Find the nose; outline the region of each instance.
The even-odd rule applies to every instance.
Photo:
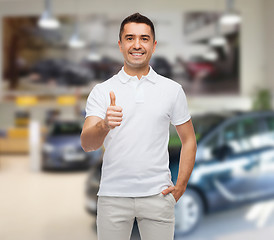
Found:
[[[141,49],[140,44],[138,37],[134,42],[134,46],[132,46],[136,49],[140,49],[140,47]]]

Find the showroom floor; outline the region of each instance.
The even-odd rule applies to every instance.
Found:
[[[87,214],[84,208],[84,185],[86,177],[86,172],[60,173],[52,173],[34,172],[30,170],[28,156],[21,156],[0,156],[0,194],[1,198],[0,203],[0,239],[5,240],[16,240],[20,239],[37,240],[73,240],[78,239],[85,240],[96,240],[96,233],[93,229],[95,219]]]
[[[85,202],[84,187],[87,175],[87,172],[35,172],[30,170],[29,157],[17,155],[17,156],[10,155],[8,156],[0,156],[0,240],[7,240],[97,240],[96,233],[94,228],[95,218],[89,215],[84,208]],[[274,213],[274,198],[256,203],[250,204],[228,211],[224,211],[205,216],[200,225],[193,233],[188,236],[175,236],[175,240],[234,240],[247,239],[251,240],[264,239],[268,240],[273,239]],[[140,240],[138,230],[132,233],[131,240]]]

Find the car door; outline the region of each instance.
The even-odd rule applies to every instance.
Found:
[[[209,201],[209,207],[212,209],[220,208],[253,199],[257,196],[257,190],[255,184],[258,171],[258,160],[259,156],[258,149],[255,148],[254,142],[258,141],[257,136],[260,131],[260,123],[258,120],[251,117],[243,117],[228,120],[213,134],[204,141],[202,155],[203,160],[193,176],[192,180],[195,180],[195,175],[202,179],[202,183],[208,183],[202,187],[207,188],[207,193]]]
[[[274,196],[274,115],[269,114],[261,116],[262,128],[259,134],[257,139],[252,139],[257,148],[259,157],[258,156],[257,170],[257,174],[253,181],[254,187],[256,190],[257,196],[263,197],[270,196]]]

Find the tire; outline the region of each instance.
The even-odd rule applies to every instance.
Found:
[[[195,190],[191,189],[187,189],[181,198],[177,203],[175,207],[175,233],[179,235],[186,235],[192,232],[199,224],[204,214],[204,205],[202,200],[200,196]]]

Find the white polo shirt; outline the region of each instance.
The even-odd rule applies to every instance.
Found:
[[[181,85],[172,80],[157,74],[150,66],[150,72],[139,80],[136,76],[132,77],[125,73],[124,68],[121,69],[118,74],[104,82],[96,85],[92,90],[88,97],[86,107],[86,117],[91,116],[97,116],[103,119],[105,118],[107,108],[110,104],[110,99],[109,92],[114,91],[116,98],[116,105],[122,107],[123,111],[123,118],[121,125],[109,131],[104,142],[105,152],[103,158],[102,172],[98,196],[109,196],[136,197],[147,196],[157,194],[173,184],[171,180],[171,174],[169,168],[169,156],[168,152],[169,132],[170,121],[172,125],[179,125],[184,123],[190,119],[186,97]]]

